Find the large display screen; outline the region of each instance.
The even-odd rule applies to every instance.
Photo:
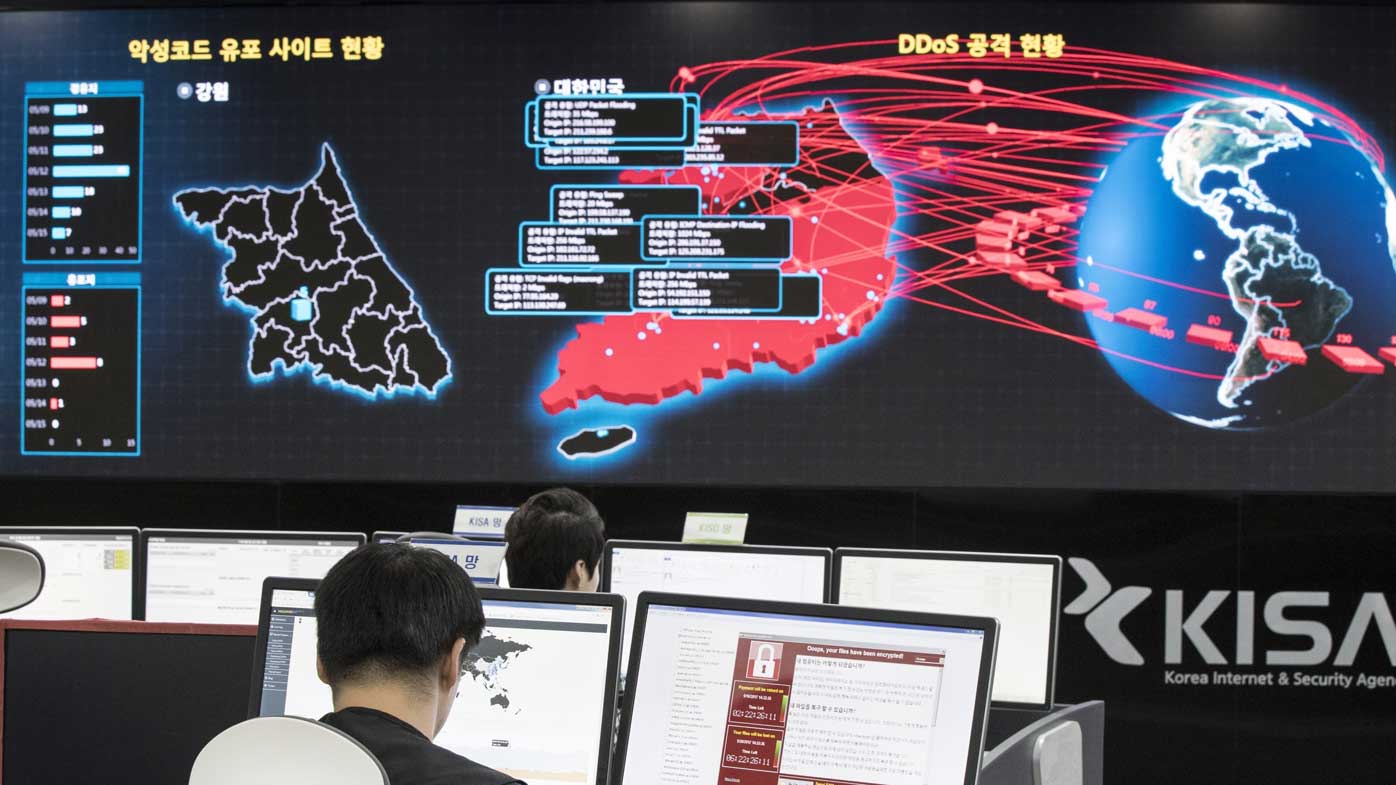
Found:
[[[13,184],[0,207],[0,359],[0,471],[16,474],[333,479],[650,482],[912,486],[934,485],[1316,490],[1385,490],[1395,466],[1396,356],[1396,214],[1385,157],[1396,131],[1389,96],[1396,8],[1205,4],[787,4],[761,3],[183,9],[4,13],[0,45],[0,181]]]

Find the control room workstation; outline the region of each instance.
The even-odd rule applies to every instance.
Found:
[[[1389,556],[1396,510],[1396,110],[1396,4],[1121,0],[1110,2],[640,0],[569,3],[433,0],[0,0],[0,785],[1390,785],[1396,663]]]

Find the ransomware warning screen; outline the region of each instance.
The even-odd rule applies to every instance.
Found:
[[[818,783],[822,785],[911,785],[928,781],[930,755],[944,667],[945,652],[893,650],[846,644],[767,639],[744,635],[739,638],[718,783],[722,785],[784,785],[788,783]]]
[[[1173,4],[787,4],[767,3],[293,7],[0,13],[0,179],[15,184],[0,209],[0,401],[0,473],[160,477],[736,483],[765,485],[1018,486],[1369,491],[1390,486],[1396,417],[1396,208],[1385,157],[1396,133],[1385,77],[1396,67],[1396,8]]]

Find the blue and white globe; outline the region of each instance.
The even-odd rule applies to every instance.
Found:
[[[1188,422],[1212,428],[1250,429],[1288,422],[1330,405],[1363,379],[1320,356],[1318,346],[1348,341],[1375,356],[1380,347],[1392,344],[1396,318],[1396,200],[1379,166],[1349,135],[1297,105],[1266,97],[1203,101],[1181,108],[1181,118],[1165,133],[1144,135],[1128,144],[1111,162],[1091,200],[1082,223],[1075,284],[1107,298],[1112,313],[1132,306],[1167,317],[1171,338],[1092,316],[1086,321],[1111,367],[1134,390],[1157,407]],[[1304,366],[1265,359],[1256,343],[1260,337],[1286,337],[1305,346],[1309,359]],[[1193,324],[1231,331],[1231,345],[1220,349],[1186,342],[1184,336]]]

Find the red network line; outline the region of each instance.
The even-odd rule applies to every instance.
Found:
[[[1072,46],[1059,58],[1027,59],[1016,48],[1010,58],[955,55],[894,55],[895,39],[796,48],[756,58],[716,62],[681,68],[669,89],[701,94],[706,121],[736,120],[751,114],[782,114],[792,106],[834,99],[849,134],[836,133],[826,120],[801,129],[802,161],[786,172],[849,184],[885,175],[895,184],[899,208],[931,225],[911,231],[894,225],[886,248],[866,247],[817,262],[826,277],[847,280],[839,265],[875,253],[897,258],[898,275],[887,296],[1058,338],[1169,371],[1219,381],[1221,375],[1165,365],[1105,348],[1090,339],[1057,330],[967,293],[959,284],[1006,274],[976,257],[976,239],[983,223],[1006,211],[1083,208],[1105,169],[1099,158],[1140,138],[1163,135],[1175,124],[1178,114],[1132,116],[1119,108],[1159,103],[1160,97],[1181,96],[1191,102],[1269,94],[1306,110],[1339,131],[1340,135],[1305,134],[1314,140],[1356,146],[1384,172],[1384,158],[1374,139],[1338,108],[1284,85],[1154,57]],[[1034,231],[1013,238],[1025,271],[1053,272],[1077,264],[1077,231],[1065,220],[1049,234]],[[1201,296],[1230,300],[1231,296],[1092,262],[1100,267]],[[838,169],[850,153],[867,153],[868,164],[852,172]],[[925,262],[913,267],[901,261],[909,252]],[[825,201],[821,208],[840,212],[839,205]],[[1013,118],[1014,125],[999,125],[997,118]],[[1288,309],[1301,303],[1268,303]]]

